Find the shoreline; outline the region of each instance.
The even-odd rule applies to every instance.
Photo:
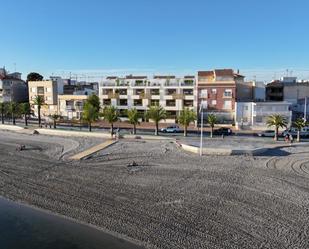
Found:
[[[85,226],[89,228],[94,229],[101,232],[113,237],[116,239],[124,240],[125,241],[134,244],[139,247],[142,247],[139,249],[144,249],[145,245],[140,241],[135,240],[123,234],[120,234],[116,232],[110,231],[107,229],[76,219],[56,212],[38,207],[20,200],[13,200],[2,195],[0,195],[0,199],[2,199],[8,202],[10,202],[16,205],[22,206],[30,209],[34,211],[39,212],[46,215],[53,216],[59,218],[64,219],[73,223],[74,223]]]

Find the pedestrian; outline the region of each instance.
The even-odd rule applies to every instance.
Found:
[[[292,134],[289,135],[290,144],[292,144],[294,139],[293,138]]]
[[[284,138],[286,143],[288,143],[290,139],[289,138],[289,134],[287,133]]]
[[[116,131],[116,135],[114,136],[116,136],[116,140],[119,140],[119,126]]]

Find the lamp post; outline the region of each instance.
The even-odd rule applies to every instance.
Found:
[[[204,114],[203,109],[204,105],[204,101],[201,101],[200,107],[200,111],[199,109],[201,116],[201,127],[200,142],[200,156],[202,156],[203,144],[203,128]]]

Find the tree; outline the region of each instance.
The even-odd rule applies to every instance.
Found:
[[[36,105],[38,110],[38,117],[39,127],[41,127],[41,108],[44,104],[44,98],[41,96],[37,96],[39,95],[35,96],[34,101],[34,105]]]
[[[127,111],[127,112],[129,123],[133,125],[133,133],[135,136],[136,132],[136,124],[137,126],[140,122],[139,121],[139,114],[136,108],[134,108]]]
[[[53,114],[51,115],[50,116],[50,117],[53,121],[53,128],[56,129],[56,124],[57,120],[61,118],[61,116],[57,114]]]
[[[306,127],[307,123],[303,118],[299,118],[294,122],[294,126],[297,128],[297,142],[300,142],[300,133],[302,128]]]
[[[267,126],[270,127],[275,126],[275,133],[274,140],[277,141],[278,141],[278,137],[279,129],[280,128],[286,127],[288,122],[284,116],[278,114],[274,114],[274,115],[269,116],[267,120]]]
[[[155,123],[155,135],[158,135],[159,129],[159,123],[161,120],[165,120],[167,116],[166,112],[163,107],[159,106],[151,106],[147,112],[146,115],[147,119],[152,119]]]
[[[1,120],[2,124],[4,124],[4,117],[7,111],[7,103],[5,102],[1,102],[0,105]]]
[[[99,118],[99,112],[98,112],[96,107],[95,107],[87,100],[84,105],[83,110],[83,112],[82,119],[87,122],[89,128],[89,132],[93,131],[92,130],[92,123],[98,120]]]
[[[94,94],[93,94],[89,96],[88,95],[87,102],[89,103],[96,109],[99,114],[100,108],[100,100],[98,96]]]
[[[43,80],[43,76],[38,73],[34,72],[32,72],[28,74],[27,77],[27,81],[41,81]]]
[[[27,102],[23,103],[21,103],[20,106],[20,112],[23,116],[24,114],[24,117],[25,125],[28,126],[28,118],[31,113],[31,108],[29,103]]]
[[[15,102],[10,102],[9,105],[9,112],[12,116],[12,119],[13,125],[16,125],[16,116],[19,112],[19,104]]]
[[[113,136],[113,124],[117,121],[119,120],[119,113],[116,107],[112,106],[105,106],[103,110],[102,115],[105,121],[107,121],[111,126],[111,136]]]
[[[186,138],[187,134],[187,128],[190,124],[191,123],[195,121],[197,117],[196,113],[192,110],[188,109],[190,108],[185,108],[185,109],[181,111],[179,117],[178,116],[178,121],[182,126],[183,124],[184,130],[184,135]]]
[[[217,122],[217,118],[215,114],[209,114],[207,117],[207,121],[209,124],[211,128],[211,132],[210,136],[212,139],[213,135],[213,131],[214,127]]]

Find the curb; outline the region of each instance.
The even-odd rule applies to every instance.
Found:
[[[277,145],[264,147],[253,149],[238,149],[232,150],[234,149],[216,148],[203,148],[202,153],[204,155],[215,155],[220,156],[226,155],[224,156],[237,155],[250,155],[254,156],[259,155],[269,150],[273,149],[289,147],[295,147],[301,145],[299,144],[295,144],[289,145],[291,144],[285,145]],[[192,153],[199,154],[200,151],[199,147],[194,146],[178,142],[177,140],[175,143],[184,150]]]

